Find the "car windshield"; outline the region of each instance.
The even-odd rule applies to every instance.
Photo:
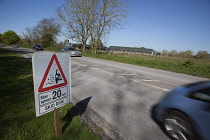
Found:
[[[42,47],[39,45],[35,45],[35,47]]]
[[[77,50],[74,48],[68,48],[68,50]]]

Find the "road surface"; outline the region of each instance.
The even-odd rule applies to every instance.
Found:
[[[75,102],[83,101],[88,99],[88,111],[81,115],[86,117],[86,121],[95,121],[96,124],[103,128],[105,134],[109,136],[110,139],[118,139],[141,140],[167,140],[169,139],[152,119],[150,115],[152,106],[156,103],[171,89],[177,86],[196,81],[206,80],[207,79],[180,74],[159,70],[137,66],[126,64],[102,60],[85,57],[71,57],[72,69],[72,95]],[[33,55],[32,49],[28,49],[18,48],[19,52],[29,58]],[[92,114],[88,116],[87,112],[91,112]]]
[[[151,107],[161,99],[165,95],[167,91],[177,86],[192,82],[206,80],[201,78],[154,69],[108,61],[95,59],[91,58],[83,57],[81,58],[72,58],[72,93],[74,97],[80,100],[90,97],[92,97],[88,105],[88,106],[115,128],[122,137],[122,139],[139,140],[167,140],[168,138],[154,122],[150,116],[151,111]],[[114,135],[112,138],[115,139]]]

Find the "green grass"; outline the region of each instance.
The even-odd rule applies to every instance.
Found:
[[[32,68],[31,63],[22,58],[20,55],[5,49],[0,48],[0,86],[1,84],[0,91],[0,139],[5,140],[51,140],[56,139],[55,135],[54,126],[54,119],[53,112],[48,113],[39,117],[35,117],[35,106],[33,85]],[[75,114],[68,111],[72,108],[72,104],[68,104],[60,108],[61,112],[61,117],[63,132],[63,136],[59,139],[78,140],[93,140],[100,139],[100,137],[93,133]]]
[[[32,49],[32,47],[33,45],[22,44],[18,44],[18,46],[24,48],[28,48]]]
[[[210,61],[208,60],[191,59],[181,58],[164,57],[160,56],[145,55],[133,54],[113,53],[104,52],[93,54],[89,52],[86,52],[82,54],[84,56],[102,59],[113,61],[130,64],[142,66],[152,68],[165,70],[174,72],[178,73],[182,73],[195,76],[210,78]]]
[[[46,48],[43,50],[56,52],[61,52],[62,47],[47,47],[49,48]]]

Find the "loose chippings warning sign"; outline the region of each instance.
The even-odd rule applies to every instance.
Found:
[[[36,115],[37,117],[47,113],[54,110],[56,108],[58,108],[70,102],[71,98],[71,92],[70,94],[71,89],[70,84],[71,86],[71,81],[70,72],[71,74],[70,55],[67,53],[35,53],[33,57],[33,67],[34,89],[35,98],[36,110]]]

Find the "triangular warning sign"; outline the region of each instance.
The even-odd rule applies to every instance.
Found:
[[[67,81],[62,69],[58,60],[57,56],[54,53],[50,61],[43,78],[40,85],[38,89],[38,92],[43,92],[57,88],[67,85]]]

